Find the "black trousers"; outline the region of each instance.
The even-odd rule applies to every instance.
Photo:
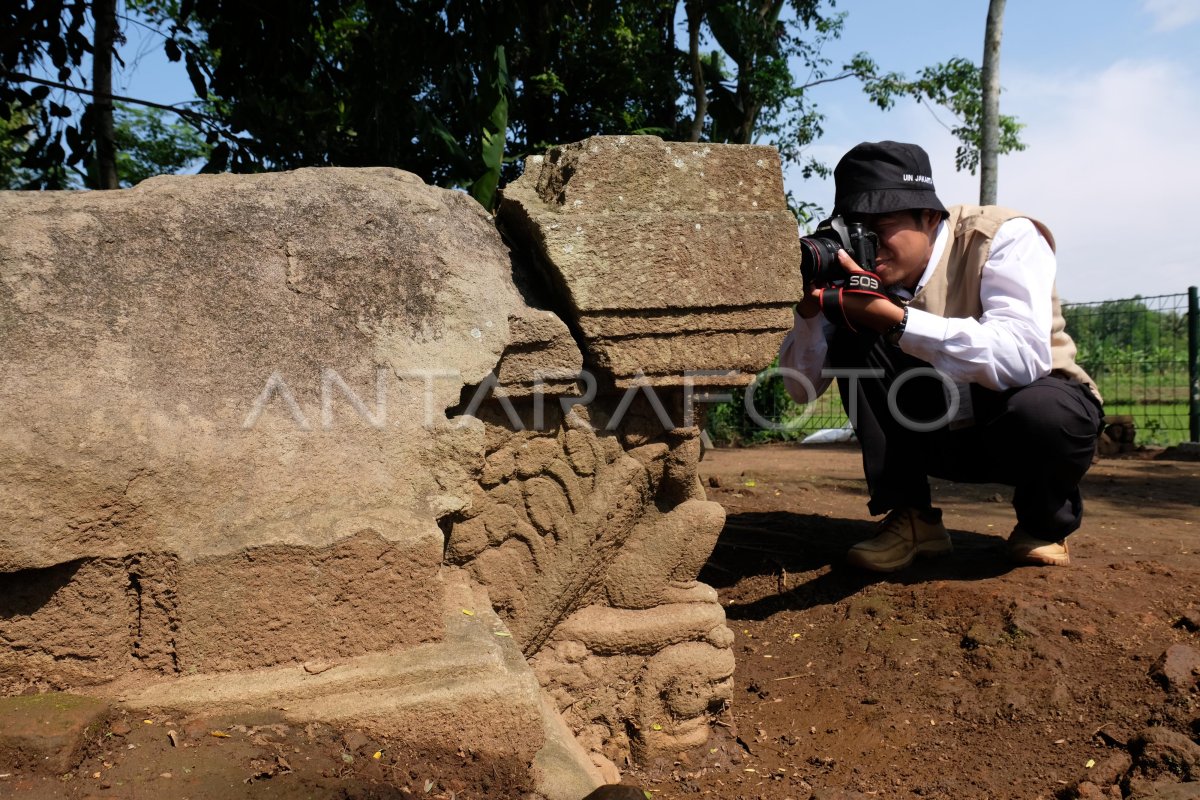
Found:
[[[831,365],[838,370],[874,370],[879,377],[837,377],[842,400],[861,444],[872,515],[903,507],[928,508],[931,504],[928,476],[969,483],[998,483],[1015,487],[1013,504],[1018,524],[1033,537],[1051,541],[1064,538],[1080,526],[1083,507],[1078,485],[1091,463],[1103,414],[1098,401],[1083,384],[1052,375],[1025,386],[998,392],[973,384],[970,388],[975,424],[956,428],[945,422],[948,408],[947,386],[928,363],[909,355],[874,334],[855,334],[840,329],[830,345]]]

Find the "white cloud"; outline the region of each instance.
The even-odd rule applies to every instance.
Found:
[[[1059,246],[1059,288],[1066,299],[1085,300],[1180,292],[1198,279],[1192,235],[1182,233],[1200,213],[1200,153],[1195,148],[1195,131],[1200,129],[1200,95],[1194,74],[1170,61],[1119,61],[1096,75],[1013,76],[1010,107],[1027,125],[1024,138],[1030,149],[1001,159],[999,201],[1041,216],[1055,231]]]
[[[1143,0],[1142,9],[1154,17],[1154,30],[1160,32],[1167,32],[1185,27],[1200,19],[1200,0]]]
[[[1005,77],[1002,111],[1016,116],[1027,126],[1021,134],[1029,149],[1000,158],[998,201],[1043,220],[1056,234],[1059,258],[1058,288],[1066,300],[1087,301],[1183,292],[1200,281],[1192,226],[1200,216],[1200,151],[1195,144],[1200,124],[1200,76],[1176,62],[1160,60],[1120,61],[1097,73],[1023,74],[1011,69]],[[921,143],[930,153],[938,194],[945,203],[978,202],[978,176],[955,172],[953,163],[956,140],[924,109],[912,103],[881,115],[849,107],[830,113],[829,136],[811,151],[832,164],[857,141],[890,138]],[[833,182],[803,181],[790,174],[787,182],[800,197],[832,205]]]

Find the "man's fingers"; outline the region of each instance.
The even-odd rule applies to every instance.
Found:
[[[814,317],[820,313],[820,299],[819,294],[820,290],[814,289],[805,294],[801,301],[797,304],[797,308],[802,318],[807,319]]]
[[[857,264],[852,257],[845,249],[839,249],[837,255],[840,264],[849,272],[867,272]]]

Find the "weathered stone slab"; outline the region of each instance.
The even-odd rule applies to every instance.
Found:
[[[169,706],[185,710],[238,711],[264,707],[282,709],[288,718],[300,721],[353,719],[365,729],[382,731],[413,730],[424,744],[442,744],[460,737],[481,737],[465,743],[483,752],[502,753],[519,746],[530,760],[542,744],[542,724],[538,707],[538,686],[515,645],[500,622],[489,607],[486,592],[468,585],[462,573],[451,572],[438,579],[444,591],[438,608],[441,640],[408,650],[404,655],[381,653],[336,660],[314,675],[298,664],[225,675],[201,675],[151,683],[126,681],[112,684],[106,691],[118,693],[118,700],[136,707]],[[499,713],[520,742],[509,741],[507,732],[474,726],[455,727],[465,719],[485,717],[489,713]]]
[[[0,468],[0,570],[42,567],[82,557],[121,557],[151,549],[190,558],[272,543],[327,545],[371,527],[386,539],[435,537],[427,500],[439,490],[426,470],[379,470],[387,462],[437,463],[452,471],[456,449],[479,446],[467,432],[452,436],[421,431],[423,381],[399,376],[425,368],[454,374],[433,381],[432,414],[458,401],[459,388],[488,374],[509,342],[509,317],[525,306],[511,283],[509,257],[485,213],[460,193],[441,191],[395,170],[303,170],[282,175],[163,178],[114,193],[6,193],[0,196],[0,333],[5,341]],[[362,418],[347,399],[350,390],[375,417],[381,372],[388,404],[381,428]]]
[[[550,800],[573,800],[603,782],[600,774],[568,732],[553,706],[548,703],[514,639],[493,611],[485,589],[470,584],[462,570],[448,570],[443,573],[442,641],[428,643],[401,653],[375,653],[324,664],[316,672],[299,665],[221,675],[202,675],[146,685],[112,684],[107,691],[120,693],[120,700],[135,707],[167,706],[206,714],[276,708],[287,718],[298,722],[351,720],[363,729],[393,736],[402,731],[413,745],[439,748],[451,743],[482,756],[538,765],[534,775],[540,794]]]
[[[540,392],[545,395],[578,395],[578,388],[573,378],[583,369],[582,354],[565,324],[552,312],[527,307],[519,309],[510,317],[509,342],[496,369],[498,387],[505,396],[519,396]]]
[[[0,193],[0,363],[6,375],[0,395],[0,633],[24,647],[0,654],[0,690],[42,680],[65,686],[108,680],[131,668],[171,673],[257,667],[309,658],[356,655],[437,640],[441,635],[442,518],[468,505],[485,450],[482,425],[446,419],[464,390],[494,373],[515,386],[530,381],[534,365],[578,370],[581,357],[565,325],[549,312],[528,307],[514,283],[512,260],[489,215],[462,193],[436,189],[401,171],[328,169],[255,176],[218,175],[160,178],[117,192]]]
[[[714,212],[787,211],[778,153],[774,148],[762,146],[736,146],[702,143],[666,142],[655,136],[621,136],[595,136],[586,140],[553,148],[544,158],[549,168],[535,173],[533,189],[543,202],[569,214],[623,211],[652,212]]]
[[[770,147],[669,143],[654,137],[594,137],[527,160],[525,175],[504,189],[499,219],[524,248],[535,252],[539,264],[568,304],[585,339],[588,361],[613,375],[621,388],[644,372],[652,385],[681,385],[683,372],[724,371],[734,374],[694,380],[697,385],[743,384],[769,363],[791,321],[790,306],[801,294],[797,224],[785,204],[778,153]]]

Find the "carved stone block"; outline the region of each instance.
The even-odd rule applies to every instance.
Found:
[[[683,385],[685,372],[716,372],[696,379],[696,385],[743,385],[771,358],[791,323],[790,307],[801,294],[797,225],[785,202],[778,153],[771,147],[675,143],[648,136],[596,136],[528,159],[524,175],[504,189],[499,218],[524,249],[529,251],[567,305],[582,336],[588,361],[613,375],[619,388],[644,375],[655,385]]]

